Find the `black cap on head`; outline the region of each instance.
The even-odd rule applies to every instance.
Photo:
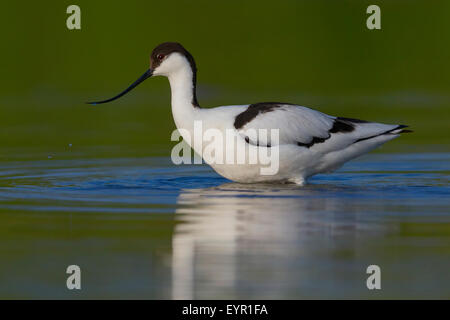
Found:
[[[162,61],[160,60],[165,57],[175,52],[179,53],[185,56],[188,60],[194,72],[196,69],[195,62],[192,56],[180,43],[174,42],[166,42],[161,44],[154,48],[151,54],[151,67],[153,70],[157,68]]]

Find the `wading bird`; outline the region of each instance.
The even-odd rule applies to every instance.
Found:
[[[217,173],[233,181],[244,183],[269,182],[290,182],[301,184],[314,174],[333,171],[348,161],[372,150],[388,141],[409,130],[404,130],[405,125],[391,125],[341,117],[334,117],[306,107],[287,103],[267,102],[244,105],[224,106],[213,108],[201,108],[196,97],[196,84],[197,68],[193,57],[180,43],[167,42],[159,45],[152,51],[150,59],[150,68],[137,80],[124,91],[111,99],[89,103],[94,105],[112,101],[124,95],[148,78],[155,76],[165,76],[170,80],[172,113],[176,125],[184,139]],[[249,157],[245,156],[245,162],[227,161],[221,164],[204,158],[205,145],[197,143],[190,138],[194,136],[194,125],[195,121],[201,121],[203,130],[212,129],[235,134],[236,143],[228,147],[224,141],[214,141],[218,150],[222,150],[225,155],[244,150],[251,152],[269,151],[278,156],[272,160],[277,161],[276,171],[269,174],[262,174],[262,168],[267,167],[267,163],[249,161]],[[254,132],[265,128],[269,133],[273,129],[278,129],[276,139],[267,135],[251,135],[247,132]]]

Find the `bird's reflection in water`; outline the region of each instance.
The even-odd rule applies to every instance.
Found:
[[[356,239],[371,232],[385,232],[384,228],[368,222],[360,216],[362,206],[367,205],[367,201],[359,202],[351,195],[356,191],[348,188],[323,185],[311,185],[303,187],[292,185],[246,185],[234,183],[229,183],[213,188],[184,190],[177,199],[176,224],[173,238],[172,273],[172,294],[174,299],[217,298],[282,298],[301,297],[301,291],[313,290],[318,285],[311,283],[326,274],[339,272],[341,258],[357,255]]]

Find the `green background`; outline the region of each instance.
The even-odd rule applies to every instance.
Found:
[[[165,41],[179,41],[195,56],[198,65],[199,101],[203,107],[271,101],[283,101],[308,106],[330,114],[382,122],[408,124],[415,132],[386,145],[383,151],[449,151],[448,129],[450,74],[450,30],[448,22],[450,1],[375,1],[381,8],[382,30],[367,30],[366,25],[366,7],[374,1],[130,1],[122,2],[100,1],[61,1],[9,2],[3,6],[0,27],[2,37],[0,103],[0,160],[10,160],[30,153],[54,157],[99,156],[132,156],[167,155],[171,146],[170,135],[175,128],[170,110],[170,91],[167,79],[157,78],[149,80],[124,98],[111,104],[93,107],[86,105],[85,101],[107,98],[121,91],[148,68],[150,51],[158,44]],[[81,7],[81,30],[68,30],[66,26],[66,7],[74,3]]]
[[[200,275],[192,284],[198,298],[441,298],[448,298],[450,238],[448,207],[449,140],[448,125],[450,98],[450,52],[449,1],[415,0],[365,1],[266,1],[77,1],[8,1],[1,5],[0,142],[0,298],[171,298],[172,270],[176,239],[196,240],[192,263]],[[175,128],[170,109],[170,91],[167,79],[160,77],[148,80],[127,96],[108,105],[90,106],[84,102],[108,98],[122,91],[148,68],[150,50],[163,41],[179,41],[195,56],[198,67],[198,98],[203,107],[273,101],[283,101],[308,106],[333,115],[409,125],[414,131],[384,145],[379,151],[408,153],[375,155],[350,163],[336,174],[319,176],[306,187],[242,186],[228,183],[206,166],[176,166],[170,161],[171,133]],[[370,263],[383,266],[383,290],[378,293],[366,291],[364,270]],[[77,263],[83,268],[83,292],[70,292],[65,287],[67,265]],[[371,4],[380,5],[382,30],[366,29],[366,7]],[[73,3],[81,7],[81,30],[66,29],[66,8]]]

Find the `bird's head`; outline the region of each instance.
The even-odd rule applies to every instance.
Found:
[[[196,70],[195,62],[191,54],[180,44],[176,42],[166,42],[157,46],[152,52],[150,58],[150,70],[152,70],[154,77],[159,75],[168,77],[173,74],[182,69],[188,66],[195,72]]]
[[[176,74],[181,70],[191,70],[194,86],[196,81],[196,67],[195,62],[191,54],[180,44],[176,42],[165,42],[154,48],[150,57],[150,67],[147,71],[125,90],[116,96],[106,100],[94,102],[87,102],[94,105],[110,102],[121,97],[133,89],[145,80],[153,76],[164,76],[169,77]]]

